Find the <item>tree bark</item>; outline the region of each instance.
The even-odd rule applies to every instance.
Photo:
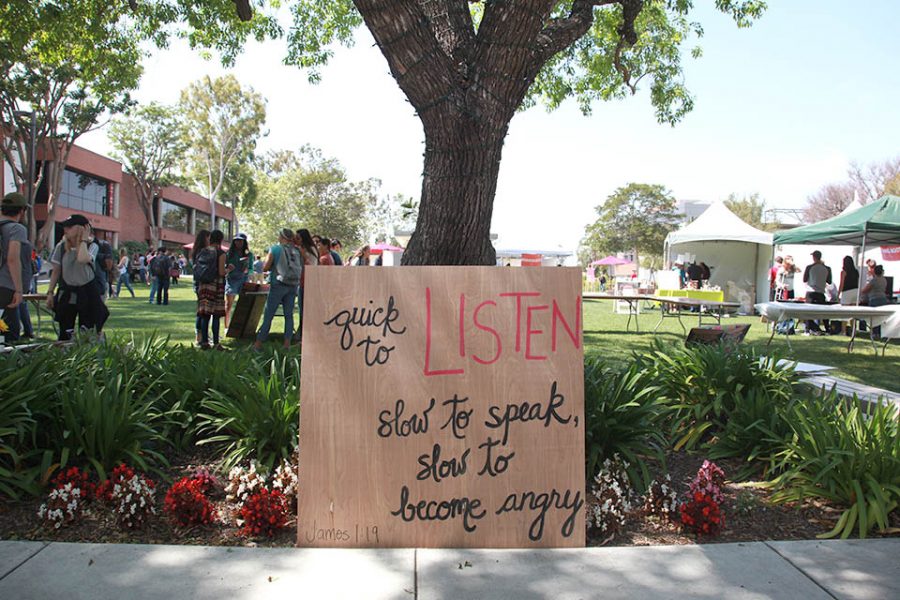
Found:
[[[489,239],[493,205],[500,165],[502,145],[507,131],[506,122],[489,125],[455,118],[455,123],[446,128],[426,133],[426,144],[422,190],[416,227],[404,254],[403,265],[496,265],[495,250]]]

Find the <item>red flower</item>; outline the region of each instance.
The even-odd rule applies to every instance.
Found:
[[[271,538],[279,528],[283,528],[287,521],[287,500],[279,490],[270,491],[264,487],[261,490],[248,498],[241,509],[240,514],[245,523],[242,533],[246,535],[257,535],[264,534]]]

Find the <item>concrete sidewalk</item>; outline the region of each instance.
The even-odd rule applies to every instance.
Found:
[[[391,549],[369,550],[285,549],[178,546],[78,544],[0,541],[0,598],[12,600],[49,599],[211,599],[371,599],[471,599],[494,598],[524,600],[543,598],[562,600],[588,598],[701,598],[900,599],[900,539],[856,541],[763,542],[682,546],[598,548],[563,550],[481,550]]]

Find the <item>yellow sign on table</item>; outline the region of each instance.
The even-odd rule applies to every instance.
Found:
[[[702,290],[686,288],[686,289],[671,290],[663,289],[657,290],[655,295],[663,297],[681,297],[718,302],[724,302],[724,292],[720,290]]]
[[[306,276],[301,385],[299,545],[341,547],[547,547],[584,546],[585,536],[583,365],[580,271],[566,268],[506,269],[490,267],[388,267],[380,268],[310,269]]]

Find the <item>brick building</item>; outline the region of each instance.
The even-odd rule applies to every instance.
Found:
[[[98,236],[106,239],[115,247],[126,241],[150,242],[149,225],[139,204],[133,178],[123,171],[121,163],[75,145],[70,153],[64,176],[55,218],[57,224],[54,239],[59,240],[63,234],[59,223],[73,213],[83,214],[90,220]],[[176,186],[167,186],[153,202],[161,243],[171,248],[180,250],[184,244],[193,242],[195,232],[201,229],[212,229],[209,200],[204,197]],[[225,233],[226,239],[230,237],[233,218],[232,209],[218,202],[216,208],[216,226]],[[35,216],[40,229],[47,217],[47,183],[44,179],[36,194]],[[0,174],[0,188],[5,193],[15,189],[10,167],[5,164]]]

